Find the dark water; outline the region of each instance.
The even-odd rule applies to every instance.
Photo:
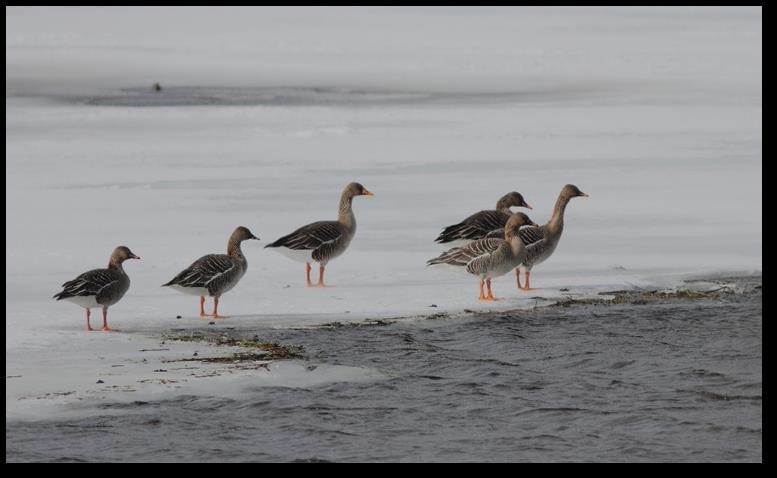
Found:
[[[377,368],[393,378],[367,383],[337,383],[311,388],[257,388],[248,401],[188,396],[161,402],[105,406],[105,410],[128,409],[122,416],[96,415],[85,419],[6,424],[6,460],[13,461],[762,461],[762,299],[760,287],[747,294],[708,299],[674,300],[654,304],[590,305],[548,308],[509,316],[476,316],[468,319],[428,320],[379,326],[322,329],[246,331],[272,340],[305,346],[306,365],[325,363]]]
[[[602,97],[604,93],[612,94],[612,86],[608,87],[580,86],[569,87],[549,86],[528,88],[518,91],[490,92],[457,92],[385,91],[326,87],[262,87],[178,86],[164,87],[159,92],[150,87],[127,88],[89,97],[67,97],[62,100],[99,106],[151,107],[202,106],[277,106],[291,107],[302,106],[339,106],[346,107],[435,104],[480,104],[514,102],[531,102],[587,100]]]

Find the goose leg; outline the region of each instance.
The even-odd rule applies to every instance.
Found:
[[[488,294],[485,300],[491,301],[495,301],[500,299],[495,298],[492,293],[491,283],[491,279],[487,279],[486,282],[488,293]]]
[[[118,332],[120,330],[109,328],[108,324],[107,323],[107,313],[108,309],[107,307],[103,307],[102,315],[103,317],[103,325],[101,329],[103,331],[116,331]]]
[[[483,287],[484,285],[484,281],[481,277],[480,282],[480,293],[479,300],[483,301],[486,300],[486,296],[485,296]]]
[[[207,316],[204,309],[205,299],[205,297],[204,296],[200,296],[200,317],[204,317]]]
[[[93,331],[93,330],[90,324],[90,309],[88,308],[86,308],[86,330],[89,331]]]
[[[318,282],[315,286],[321,288],[326,287],[324,284],[324,278],[325,266],[321,263],[319,270],[319,278]]]
[[[520,267],[516,267],[515,271],[517,284],[518,289],[522,289],[520,278]]]
[[[217,295],[215,298],[214,296],[214,310],[212,316],[212,318],[217,319],[225,319],[230,317],[228,316],[219,315],[217,311],[218,308],[219,298]]]
[[[306,263],[306,272],[307,286],[309,287],[313,287],[313,283],[311,281],[310,275],[312,267],[311,267],[310,263]]]
[[[525,283],[523,289],[523,290],[527,291],[534,290],[539,290],[536,288],[531,288],[530,285],[530,271],[526,269],[525,276]]]

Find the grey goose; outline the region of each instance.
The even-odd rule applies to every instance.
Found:
[[[101,331],[115,331],[108,326],[107,319],[108,308],[116,303],[125,295],[130,285],[130,280],[122,265],[126,259],[141,259],[124,246],[117,246],[111,254],[107,268],[91,270],[80,275],[74,279],[63,284],[63,290],[52,297],[58,300],[65,300],[76,304],[86,309],[86,330],[93,330],[90,323],[91,308],[102,307],[103,324]]]
[[[186,294],[200,296],[200,317],[207,316],[204,309],[205,297],[209,296],[214,298],[214,309],[211,315],[214,318],[228,318],[218,314],[218,306],[220,297],[234,287],[244,275],[247,269],[247,260],[241,251],[241,242],[251,239],[259,240],[248,228],[242,226],[235,228],[228,241],[227,254],[208,254],[198,259],[168,282],[162,287],[171,287]]]
[[[480,277],[480,300],[497,300],[493,295],[491,287],[491,280],[509,272],[520,264],[526,253],[526,249],[519,235],[520,227],[526,225],[537,226],[529,217],[522,213],[513,213],[504,227],[504,238],[489,237],[473,241],[462,247],[455,247],[428,261],[426,265],[434,265],[443,264],[465,270],[468,273]],[[485,282],[487,286],[488,296],[484,295],[483,286]]]
[[[324,287],[324,274],[326,265],[345,251],[353,238],[356,230],[356,220],[352,208],[352,201],[355,196],[370,196],[375,195],[358,182],[352,182],[345,187],[341,195],[338,211],[338,219],[334,221],[319,221],[303,226],[289,234],[264,247],[269,248],[274,248],[293,260],[306,263],[306,277],[308,287],[313,287],[310,277],[311,267],[310,263],[314,261],[319,263],[319,278],[316,287]]]
[[[527,249],[526,255],[519,268],[516,268],[516,276],[518,288],[526,291],[537,290],[530,287],[530,272],[534,266],[546,260],[552,255],[560,240],[564,225],[563,220],[566,207],[570,200],[575,197],[588,197],[589,195],[583,192],[575,185],[567,184],[562,189],[556,202],[551,219],[545,224],[541,226],[528,227],[521,229],[519,234]],[[524,268],[525,276],[525,284],[521,287],[520,278],[520,268]],[[503,230],[493,230],[488,237],[497,237],[502,234]]]
[[[524,199],[520,193],[514,191],[504,195],[497,201],[495,210],[483,210],[471,215],[459,223],[446,227],[434,241],[441,244],[454,243],[461,245],[467,242],[484,238],[490,232],[496,229],[503,229],[512,213],[509,207],[523,207],[533,209]]]

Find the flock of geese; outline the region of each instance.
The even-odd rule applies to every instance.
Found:
[[[445,265],[478,277],[480,281],[480,300],[498,300],[493,296],[491,280],[515,270],[518,289],[530,291],[530,273],[533,267],[549,258],[558,244],[562,233],[565,208],[572,197],[588,197],[574,185],[568,184],[562,188],[550,219],[545,225],[537,225],[524,213],[511,211],[511,206],[532,209],[519,193],[511,192],[499,199],[494,210],[486,210],[475,213],[457,224],[446,227],[437,238],[435,242],[456,246],[428,261],[427,265]],[[305,263],[308,287],[325,287],[324,274],[326,265],[346,250],[356,232],[356,221],[352,208],[352,201],[355,196],[373,196],[362,184],[353,182],[347,185],[341,194],[337,221],[319,221],[303,226],[264,247],[273,248],[292,259]],[[241,249],[241,242],[258,238],[248,228],[241,226],[235,229],[228,240],[227,254],[208,254],[198,259],[162,286],[200,297],[200,317],[227,318],[218,313],[219,298],[234,287],[247,272],[247,260]],[[63,284],[63,289],[52,298],[72,302],[86,309],[86,330],[93,330],[90,321],[91,308],[102,307],[102,331],[112,331],[107,322],[108,308],[119,301],[129,289],[130,280],[122,265],[127,259],[141,259],[125,246],[119,246],[111,254],[107,268],[90,270]],[[319,276],[316,285],[311,280],[311,262],[319,263]],[[213,297],[214,305],[212,314],[205,313],[205,300],[207,296]],[[524,285],[520,280],[521,267],[525,274]]]

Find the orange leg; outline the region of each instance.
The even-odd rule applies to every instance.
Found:
[[[218,295],[217,297],[214,297],[214,311],[212,315],[212,318],[217,319],[224,319],[230,317],[228,316],[219,315],[217,311],[218,307],[219,299]]]
[[[207,315],[204,310],[205,298],[204,296],[200,296],[200,317],[204,317]]]
[[[325,287],[324,282],[324,278],[325,266],[321,263],[319,270],[319,278],[318,282],[315,286],[320,288]]]
[[[306,272],[307,286],[309,287],[313,287],[313,283],[311,281],[310,275],[312,267],[311,267],[310,263],[306,263]]]
[[[537,290],[539,289],[531,288],[530,285],[530,272],[528,269],[525,273],[525,284],[523,288],[523,290],[527,291],[532,290]]]
[[[486,300],[490,301],[494,301],[499,300],[493,296],[491,286],[491,279],[487,279],[486,282],[488,293]]]
[[[86,308],[86,322],[87,322],[86,326],[86,330],[89,331],[93,331],[93,330],[90,324],[90,309],[88,308]]]
[[[515,271],[517,284],[518,289],[522,289],[520,278],[520,267],[516,267]]]
[[[108,324],[107,323],[107,307],[103,307],[103,313],[102,311],[103,319],[103,325],[101,329],[103,331],[114,331],[118,332],[120,330],[109,328]]]
[[[486,300],[486,295],[485,297],[483,286],[484,288],[484,281],[481,277],[480,282],[480,293],[479,300],[484,301],[482,300]]]

